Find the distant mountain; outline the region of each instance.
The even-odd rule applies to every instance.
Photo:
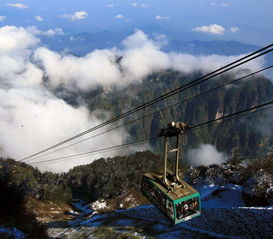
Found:
[[[126,122],[144,115],[149,114],[149,116],[126,126],[127,131],[132,136],[131,140],[138,140],[157,136],[159,130],[165,126],[169,121],[183,121],[192,126],[206,121],[213,120],[221,115],[227,115],[270,100],[273,94],[273,83],[263,76],[254,76],[230,86],[218,90],[198,98],[181,103],[183,99],[187,99],[200,93],[216,87],[234,79],[234,75],[224,75],[220,79],[212,80],[175,95],[144,110],[137,115],[127,117]],[[189,132],[187,148],[198,146],[201,143],[209,143],[217,146],[218,150],[228,152],[234,147],[239,147],[242,152],[248,156],[253,156],[257,154],[259,150],[259,146],[262,142],[269,135],[264,133],[273,131],[265,112],[256,114],[252,114],[251,117],[244,117],[230,120]],[[87,94],[83,99],[89,106],[91,112],[96,109],[102,109],[112,113],[112,116],[116,116],[127,109],[131,109],[189,82],[200,77],[201,73],[184,74],[172,71],[167,71],[150,75],[142,84],[131,85],[124,89],[120,90],[116,90],[95,95]],[[269,143],[273,145],[273,135],[268,139]],[[158,144],[153,144],[154,150],[160,149]],[[156,111],[175,104],[175,107],[171,107],[161,111]],[[244,75],[249,74],[248,70],[245,70]]]
[[[66,50],[71,53],[80,56],[82,56],[96,49],[108,49],[114,47],[121,48],[121,44],[122,40],[129,36],[133,32],[126,32],[116,33],[109,31],[103,31],[94,33],[84,32],[76,34],[68,34],[52,37],[42,37],[42,43],[46,45],[51,49],[57,51],[61,51]],[[162,50],[166,52],[173,51],[186,53],[196,55],[204,54],[205,55],[213,54],[226,55],[236,55],[248,53],[256,50],[260,48],[260,47],[254,45],[246,44],[234,41],[215,40],[213,41],[183,41],[176,39],[169,39],[168,45],[163,46]]]
[[[163,49],[165,51],[171,51],[187,53],[194,55],[209,55],[213,54],[224,55],[236,55],[243,54],[255,51],[261,47],[259,47],[254,45],[246,44],[235,41],[225,41],[221,40],[205,41],[187,41],[171,40],[168,45],[164,46]]]
[[[128,33],[115,33],[108,31],[99,32],[95,33],[84,32],[76,34],[69,34],[61,35],[53,37],[45,37],[47,36],[42,37],[42,43],[48,46],[51,50],[58,51],[63,51],[65,50],[75,55],[80,56],[86,55],[88,53],[97,49],[108,49],[114,47],[120,48],[122,40],[128,36]]]

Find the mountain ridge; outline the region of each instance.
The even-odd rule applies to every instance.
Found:
[[[41,36],[42,43],[48,45],[51,50],[57,51],[61,51],[65,50],[74,54],[78,56],[84,56],[92,51],[97,50],[107,49],[115,47],[121,50],[122,46],[122,41],[130,34],[127,32],[116,33],[109,31],[104,31],[102,32],[83,32],[75,34],[70,34],[58,35],[53,37]],[[166,40],[169,42],[162,46],[162,51],[168,52],[172,51],[179,52],[196,55],[212,55],[210,54],[227,55],[227,56],[234,55],[245,54],[256,50],[260,48],[260,46],[244,43],[232,40],[217,40],[199,41],[201,40],[184,41],[173,38]]]
[[[273,94],[273,83],[265,77],[261,75],[251,77],[242,81],[195,99],[189,101],[185,100],[201,93],[221,85],[236,78],[236,75],[230,74],[225,75],[211,80],[198,86],[177,94],[157,104],[145,109],[141,112],[133,116],[128,117],[127,121],[133,120],[148,114],[150,115],[134,123],[125,126],[126,130],[131,135],[130,140],[139,140],[145,138],[151,138],[156,137],[161,128],[165,127],[168,122],[173,121],[184,121],[192,126],[197,124],[215,119],[216,116],[230,114],[270,100]],[[269,129],[264,131],[270,132],[270,126],[266,126],[271,116],[264,112],[257,114],[250,114],[247,121],[243,117],[226,121],[193,131],[188,133],[188,148],[196,147],[201,143],[209,143],[215,145],[219,151],[229,152],[234,147],[239,147],[246,156],[255,156],[259,145],[263,139],[268,138],[270,143],[269,144],[273,143],[272,135],[265,135],[261,128],[265,127],[269,127]],[[112,118],[117,116],[131,108],[136,107],[148,101],[166,93],[184,84],[200,77],[201,73],[184,74],[172,71],[166,71],[164,72],[151,74],[142,84],[131,85],[122,89],[117,89],[109,92],[97,94],[90,97],[90,93],[83,97],[83,101],[87,103],[91,112],[96,109],[99,108],[110,113]],[[159,145],[152,144],[154,150],[159,153]],[[161,109],[177,103],[177,106],[160,111]],[[244,74],[249,73],[247,70]],[[264,121],[264,125],[260,123]]]

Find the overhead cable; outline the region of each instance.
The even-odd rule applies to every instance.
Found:
[[[243,57],[229,64],[203,76],[196,79],[179,87],[160,96],[149,101],[118,116],[104,122],[98,125],[80,133],[69,138],[45,149],[31,155],[18,161],[23,161],[45,152],[62,145],[76,139],[96,130],[114,122],[128,116],[145,108],[156,103],[174,95],[206,81],[210,79],[233,69],[250,61],[269,53],[269,52],[273,51],[273,44],[269,45]]]
[[[257,71],[253,72],[249,74],[234,80],[232,80],[222,85],[213,88],[189,98],[183,100],[176,103],[160,109],[152,112],[140,117],[124,123],[124,124],[115,127],[102,132],[91,136],[82,140],[76,142],[57,149],[46,154],[36,157],[28,159],[21,161],[30,161],[38,159],[54,153],[68,148],[73,146],[87,141],[115,130],[125,126],[131,124],[148,117],[155,114],[156,113],[164,111],[168,109],[187,102],[202,96],[204,96],[214,91],[218,90],[227,86],[228,85],[236,83],[240,81],[256,74],[260,73],[273,67],[273,65],[266,67]]]
[[[247,112],[254,113],[264,110],[272,109],[273,107],[273,106],[266,108],[261,108],[273,104],[273,99],[269,101],[265,103],[261,104],[233,113],[208,121],[197,124],[193,126],[190,126],[185,132],[189,131],[202,127],[207,126],[214,123],[219,122],[222,120],[230,119]],[[114,150],[118,148],[125,147],[127,147],[131,145],[144,143],[149,141],[158,139],[160,137],[154,137],[152,138],[140,140],[130,143],[123,144],[95,150],[90,151],[78,154],[75,154],[57,158],[42,161],[36,162],[31,163],[37,165],[38,164],[55,162],[60,160],[67,159],[84,156],[91,154],[102,152],[108,150]],[[256,109],[260,109],[259,111]]]

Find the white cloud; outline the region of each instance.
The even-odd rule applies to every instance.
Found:
[[[25,9],[29,7],[28,6],[20,3],[8,3],[7,6],[12,7]]]
[[[21,158],[45,147],[51,145],[88,128],[103,123],[97,117],[95,112],[89,112],[85,106],[73,107],[52,93],[46,86],[43,81],[46,73],[40,66],[38,61],[32,57],[33,53],[36,57],[44,49],[36,47],[39,41],[30,29],[19,28],[12,26],[8,26],[0,28],[0,104],[0,133],[1,157],[11,157],[17,159]],[[93,142],[78,146],[51,156],[54,158],[65,154],[68,155],[99,148],[103,145],[106,147],[124,143],[127,135],[122,129],[118,131],[98,138]],[[76,161],[66,161],[65,165],[62,163],[53,164],[46,167],[40,166],[41,169],[60,171],[64,171],[76,165],[91,162],[94,158],[101,157],[99,156],[90,156],[79,159]],[[104,68],[105,62],[99,60],[94,52],[93,61],[97,60],[97,65],[92,68],[92,71],[97,70],[96,67]],[[62,66],[65,71],[69,74],[69,69],[64,66],[66,62],[61,63],[54,61],[59,64],[55,69]],[[84,66],[80,64],[74,66],[74,71],[76,66],[81,66],[82,68],[77,75],[79,76],[84,70]],[[111,152],[107,155],[116,155],[117,152]],[[52,51],[47,50],[49,53],[54,54]],[[92,60],[85,64],[92,63]],[[46,158],[42,158],[38,160],[43,160]],[[96,74],[100,77],[98,72]]]
[[[44,21],[44,19],[40,16],[35,16],[35,19],[40,22]]]
[[[147,35],[143,32],[140,30],[136,30],[135,33],[129,36],[125,39],[124,39],[122,43],[125,48],[128,49],[140,49],[149,47],[150,48],[155,48],[155,43],[153,40],[149,39]],[[159,48],[158,46],[157,48]]]
[[[131,20],[133,19],[127,18],[123,15],[122,14],[118,14],[114,17],[116,17],[116,19],[123,20],[129,22],[133,21]]]
[[[84,39],[84,38],[72,36],[70,36],[69,39],[71,42],[76,41],[83,41]]]
[[[231,5],[228,3],[222,3],[221,6],[225,7],[229,7]]]
[[[209,5],[214,6],[218,5],[218,4],[223,7],[228,7],[232,4],[228,3],[220,3],[214,2],[210,2]]]
[[[160,50],[161,46],[167,43],[166,37],[160,36],[156,36],[152,39],[138,29],[134,34],[126,38],[122,43],[123,49],[119,50],[114,49],[96,50],[83,57],[77,57],[70,55],[63,55],[49,50],[45,48],[38,48],[33,55],[34,62],[39,62],[39,66],[42,68],[50,86],[54,88],[61,86],[71,90],[78,89],[85,91],[94,87],[101,86],[110,88],[116,86],[124,87],[133,82],[140,82],[149,74],[156,71],[163,71],[169,69],[177,70],[181,72],[190,73],[197,70],[204,72],[208,72],[216,69],[235,60],[241,56],[221,56],[217,55],[203,56],[194,56],[187,54],[170,53],[168,54]],[[257,69],[262,65],[262,61],[258,61],[249,65],[253,71]],[[118,65],[115,63],[118,56],[122,57]]]
[[[43,68],[46,75],[50,80],[51,87],[57,87],[62,84],[66,87],[71,90],[76,87],[84,91],[89,89],[97,85],[109,86],[118,82],[118,80],[122,78],[122,74],[119,70],[117,65],[113,64],[115,61],[115,55],[113,51],[107,50],[97,50],[88,54],[85,57],[79,58],[72,56],[62,56],[45,48],[40,48],[35,51],[34,57],[35,61],[38,61]]]
[[[189,161],[191,166],[207,166],[213,164],[220,164],[226,160],[226,158],[224,154],[217,151],[217,150],[215,147],[215,146],[207,144],[201,144],[197,149],[193,149],[188,152],[187,157],[188,161]]]
[[[34,34],[39,36],[39,35],[51,37],[58,35],[63,35],[64,33],[62,28],[58,28],[50,29],[46,31],[43,31],[39,29],[35,26],[33,26],[25,28],[30,32]]]
[[[239,28],[237,27],[231,27],[230,30],[231,32],[235,33],[239,31]]]
[[[158,20],[168,20],[171,18],[168,16],[162,16],[159,15],[155,16],[155,19]]]
[[[124,15],[120,14],[117,14],[116,17],[118,19],[125,19]]]
[[[54,52],[44,47],[39,46],[38,36],[46,33],[34,27],[26,28],[12,26],[0,27],[0,133],[1,156],[21,158],[98,124],[101,123],[95,112],[89,112],[84,105],[74,108],[52,93],[56,89],[61,87],[65,92],[70,91],[83,92],[94,89],[99,86],[111,90],[111,87],[125,87],[133,83],[141,82],[148,74],[172,69],[180,72],[189,73],[198,70],[202,72],[208,72],[233,61],[241,56],[193,56],[188,54],[164,53],[160,48],[166,41],[165,37],[159,36],[152,39],[138,29],[134,34],[126,38],[122,43],[123,48],[119,50],[115,49],[95,50],[85,56],[81,57]],[[123,129],[112,134],[104,135],[89,143],[72,148],[66,152],[62,152],[58,155],[51,158],[100,148],[103,144],[105,147],[122,144],[128,135]],[[66,161],[65,168],[62,162],[48,166],[50,170],[66,170],[75,165],[89,162],[102,155],[82,158],[72,161]],[[258,60],[248,65],[253,71],[260,68],[264,62]],[[120,152],[115,151],[108,154],[113,156]],[[110,145],[105,145],[106,141]]]
[[[7,54],[16,53],[36,45],[39,41],[39,40],[25,29],[21,27],[9,26],[5,26],[0,28],[0,55]]]
[[[208,26],[203,26],[194,28],[192,29],[193,31],[202,32],[218,35],[223,35],[225,31],[225,28],[223,26],[216,24],[212,24]]]
[[[167,69],[169,67],[169,60],[168,55],[160,51],[160,45],[166,42],[165,38],[158,37],[157,41],[150,40],[147,35],[140,31],[136,31],[134,34],[123,41],[124,50],[120,51],[113,50],[97,50],[90,53],[84,57],[79,58],[72,56],[62,56],[45,48],[41,48],[37,49],[34,55],[34,60],[38,62],[42,67],[51,86],[55,88],[61,85],[68,88],[71,87],[71,90],[78,88],[84,91],[96,86],[101,85],[105,87],[118,86],[124,86],[129,84],[133,81],[141,81],[145,75],[157,70]],[[123,56],[120,65],[114,64],[118,55]]]
[[[114,8],[114,4],[108,4],[107,7],[110,8]]]
[[[143,3],[137,3],[135,2],[130,5],[133,7],[139,7],[144,8],[148,8],[148,5]]]
[[[0,16],[0,22],[4,21],[7,17],[5,16]]]
[[[11,157],[19,159],[31,153],[36,152],[45,147],[61,141],[69,136],[76,134],[101,123],[97,118],[95,114],[91,113],[83,106],[75,108],[71,106],[62,100],[51,94],[45,89],[40,86],[35,89],[30,87],[24,88],[11,88],[8,90],[0,89],[0,99],[2,103],[0,107],[1,116],[0,119],[0,127],[1,133],[0,137],[1,153],[2,157]],[[101,145],[108,146],[122,144],[125,133],[121,130],[102,137],[98,137],[95,141],[79,145],[76,147],[39,159],[40,161],[51,158],[55,158],[60,156],[69,155],[101,148]],[[57,171],[64,171],[76,165],[91,162],[94,157],[87,156],[73,161],[66,160],[65,164],[61,163],[53,164],[41,168]],[[110,155],[115,154],[115,152],[111,152]]]
[[[123,41],[123,46],[126,48],[123,52],[123,60],[120,62],[126,74],[125,80],[130,79],[130,78],[136,81],[142,80],[143,77],[155,71],[159,71],[170,68],[170,62],[167,54],[161,51],[160,50],[161,42],[156,42],[148,38],[149,37],[139,30],[132,35],[127,38]]]
[[[125,86],[134,81],[142,81],[145,76],[155,71],[163,71],[169,69],[177,70],[181,72],[190,73],[197,70],[204,72],[209,72],[233,61],[242,56],[221,56],[217,55],[203,56],[194,56],[189,54],[173,53],[167,54],[160,50],[161,46],[167,43],[166,37],[157,35],[152,39],[138,29],[133,35],[126,38],[122,43],[123,49],[119,50],[113,49],[98,50],[91,52],[85,56],[79,57],[57,53],[43,47],[36,47],[39,42],[37,36],[41,35],[46,36],[62,35],[64,30],[56,28],[46,31],[42,31],[35,27],[22,28],[10,27],[2,27],[0,30],[0,56],[4,54],[14,54],[28,49],[32,51],[32,59],[38,67],[42,70],[44,75],[48,80],[48,84],[54,88],[61,86],[71,90],[77,89],[84,91],[97,86],[109,87],[116,86]],[[263,60],[247,64],[253,71],[258,69],[263,65]],[[17,69],[14,58],[5,60],[15,67],[14,72],[21,72],[21,68]],[[118,65],[115,63],[118,56],[122,57]],[[3,66],[3,72],[5,72],[5,67]]]
[[[67,14],[61,15],[61,17],[69,19],[73,21],[86,19],[88,17],[88,13],[84,11],[79,11],[77,12],[73,13],[75,14]]]

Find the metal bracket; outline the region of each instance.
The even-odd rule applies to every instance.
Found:
[[[167,187],[169,191],[173,191],[173,190],[181,187],[185,187],[179,175],[179,156],[180,150],[179,145],[180,147],[181,134],[179,134],[175,136],[176,138],[176,144],[174,149],[168,149],[168,137],[164,137],[164,143],[163,166],[164,169],[163,174],[163,184]],[[168,157],[168,153],[172,153],[174,152],[176,153],[175,168],[175,172],[173,172],[169,169],[167,165]],[[168,175],[172,176],[170,180],[170,176],[168,179]]]

